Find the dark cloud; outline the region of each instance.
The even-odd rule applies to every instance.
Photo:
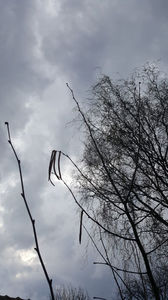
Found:
[[[45,2],[41,0],[18,1],[0,0],[0,7],[0,142],[1,146],[0,167],[0,267],[1,292],[11,296],[43,300],[48,299],[48,288],[38,260],[32,255],[34,244],[31,226],[20,193],[19,175],[16,162],[7,141],[7,134],[4,122],[9,120],[11,127],[11,132],[16,149],[22,163],[26,194],[33,216],[36,220],[40,244],[49,273],[56,284],[66,283],[70,282],[74,285],[81,285],[87,288],[92,296],[111,297],[113,282],[106,269],[95,268],[92,263],[97,254],[84,246],[78,247],[78,218],[75,205],[69,194],[60,183],[56,183],[55,188],[47,183],[47,171],[51,150],[55,148],[69,154],[77,161],[81,152],[82,132],[69,124],[76,114],[73,101],[65,83],[68,81],[72,86],[79,100],[85,99],[89,87],[93,84],[100,73],[106,73],[112,76],[125,76],[135,68],[141,66],[147,61],[161,60],[161,66],[167,71],[167,27],[168,23],[167,14],[167,2],[154,0],[145,1],[131,0],[126,1],[118,0],[99,0],[95,1],[63,0],[59,1],[51,0]],[[71,179],[70,166],[66,160],[62,160],[63,173],[67,180]]]
[[[126,2],[117,1],[97,1],[96,4],[90,1],[81,2],[71,1],[63,1],[59,15],[55,18],[51,19],[47,27],[42,35],[42,50],[46,59],[52,64],[55,64],[63,72],[67,75],[69,79],[77,85],[83,84],[87,84],[93,81],[96,75],[98,66],[105,73],[107,72],[115,75],[115,72],[130,72],[136,65],[141,66],[144,62],[154,60],[161,58],[167,60],[166,50],[167,48],[167,19],[163,21],[160,15],[163,11],[165,1],[162,1],[157,5],[151,1],[144,1],[140,2],[131,0]],[[158,16],[157,9],[159,5]]]

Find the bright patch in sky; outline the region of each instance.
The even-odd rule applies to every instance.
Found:
[[[30,250],[30,249],[28,250],[18,250],[17,252],[17,256],[19,256],[21,260],[25,265],[30,265],[28,266],[36,264],[37,254],[36,255],[35,250]]]
[[[23,137],[21,131],[17,136],[13,137],[12,138],[12,142],[16,151],[18,152],[18,154],[17,152],[18,156],[20,156],[19,154],[20,152],[25,150],[25,145]]]
[[[60,11],[61,5],[59,2],[60,1],[54,0],[47,0],[49,1],[44,2],[46,1],[38,1],[41,2],[44,7],[45,12],[49,14],[51,18],[52,17],[58,16],[58,15]]]
[[[0,217],[0,228],[1,230],[4,226],[3,222]]]
[[[18,279],[21,278],[29,276],[28,275],[28,273],[24,272],[20,273],[18,273],[14,276]]]

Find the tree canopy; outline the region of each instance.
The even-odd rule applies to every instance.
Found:
[[[119,292],[119,298],[124,299],[166,299],[168,293],[167,286],[168,274],[167,270],[168,226],[168,103],[168,79],[154,67],[149,65],[142,70],[132,75],[126,80],[113,81],[107,76],[102,76],[92,88],[91,96],[88,102],[89,107],[87,112],[83,112],[71,88],[68,85],[78,109],[85,132],[84,150],[81,164],[77,165],[71,160],[77,171],[76,180],[80,200],[78,200],[71,188],[67,186],[81,210],[81,229],[83,215],[87,216],[94,224],[94,232],[88,233],[101,258],[106,265],[110,267]],[[55,160],[51,158],[49,174],[54,166]],[[65,182],[60,175],[54,170],[58,178]],[[70,159],[67,155],[59,151],[59,160],[61,153]]]

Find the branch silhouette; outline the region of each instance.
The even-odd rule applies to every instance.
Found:
[[[23,177],[22,173],[21,162],[17,154],[11,139],[9,124],[8,122],[4,122],[7,127],[8,137],[8,141],[11,147],[15,157],[17,161],[19,171],[21,187],[21,195],[24,201],[28,215],[30,219],[32,225],[34,238],[35,243],[35,247],[34,250],[36,251],[46,279],[50,290],[51,298],[53,300],[55,299],[53,290],[52,285],[52,279],[50,279],[47,271],[42,257],[41,254],[38,241],[37,233],[35,223],[35,219],[33,218],[28,204],[25,193]]]

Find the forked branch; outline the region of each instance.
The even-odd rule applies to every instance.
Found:
[[[94,223],[99,227],[101,228],[107,233],[113,236],[115,236],[124,240],[135,241],[135,239],[133,238],[124,236],[113,232],[107,228],[102,225],[95,217],[91,216],[91,214],[80,204],[71,188],[70,187],[63,178],[61,174],[60,167],[60,159],[61,155],[69,159],[73,166],[77,166],[75,164],[69,156],[65,154],[61,151],[55,150],[53,150],[51,154],[49,165],[48,175],[48,179],[51,183],[53,186],[54,184],[51,178],[52,175],[55,175],[57,179],[62,181],[62,182],[67,188],[71,194],[75,202],[81,210],[82,212],[82,218],[84,213],[93,223]],[[56,158],[57,156],[57,153],[59,153],[58,160],[58,162]],[[76,169],[79,171],[79,170],[77,167]],[[79,237],[79,241],[80,239],[82,237]],[[81,230],[80,233],[81,235]]]

